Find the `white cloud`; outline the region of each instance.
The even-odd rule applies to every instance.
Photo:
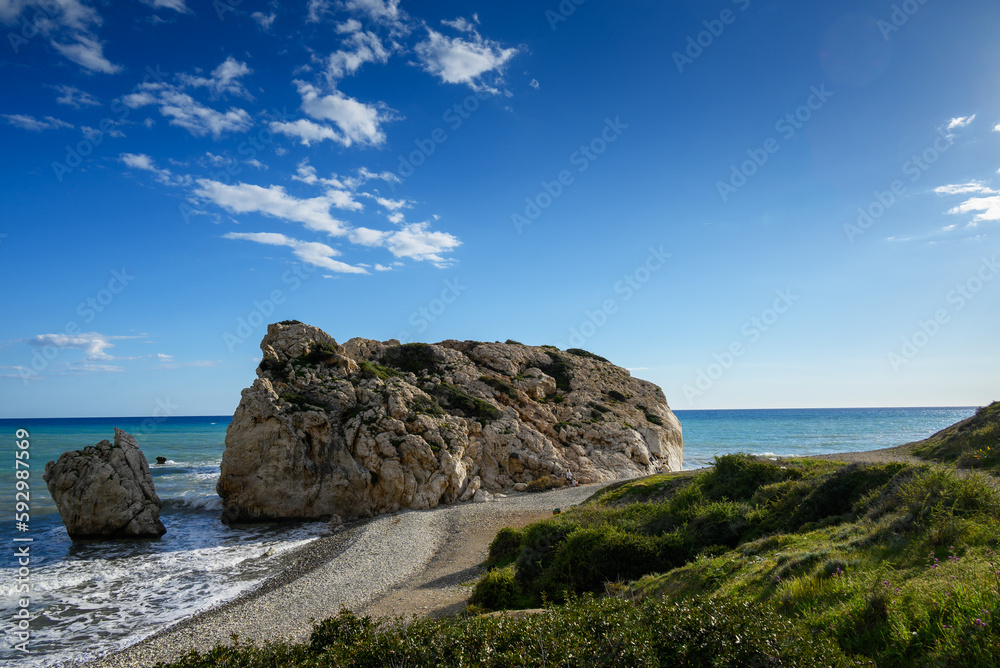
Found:
[[[340,255],[340,252],[322,243],[301,241],[281,234],[273,233],[227,233],[223,238],[237,240],[245,240],[267,245],[290,247],[294,255],[304,262],[333,271],[342,273],[365,274],[369,273],[363,268],[332,259]]]
[[[50,129],[73,128],[72,124],[63,121],[50,116],[45,117],[45,119],[37,119],[30,115],[16,114],[2,114],[1,116],[7,120],[9,124],[27,130],[39,132]]]
[[[405,215],[401,212],[396,212],[387,216],[387,218],[391,223],[399,225],[405,221]]]
[[[322,16],[330,11],[330,4],[329,0],[309,0],[307,8],[307,22],[319,22]]]
[[[243,77],[249,75],[252,71],[245,62],[241,62],[230,56],[217,67],[209,78],[184,74],[179,79],[187,85],[194,87],[207,87],[215,97],[224,93],[248,98],[252,97],[239,80]]]
[[[995,196],[972,198],[952,209],[947,213],[954,214],[967,214],[973,212],[980,212],[975,216],[970,224],[971,227],[975,227],[979,222],[988,221],[1000,221],[1000,195]]]
[[[211,134],[216,138],[227,132],[244,132],[252,126],[251,118],[245,110],[232,107],[224,113],[204,106],[197,102],[190,96],[175,89],[165,89],[159,95],[160,114],[169,119],[169,123],[186,129],[193,135],[200,136]]]
[[[37,348],[49,347],[59,349],[78,349],[83,351],[89,359],[98,360],[110,360],[115,359],[104,351],[114,347],[111,339],[127,338],[131,337],[111,337],[95,332],[90,332],[71,336],[67,334],[44,334],[35,336],[25,340],[30,345]]]
[[[101,104],[95,97],[88,93],[72,86],[64,85],[58,85],[53,87],[61,94],[56,98],[57,103],[72,106],[78,109],[83,105],[92,106],[98,106]]]
[[[1000,132],[1000,123],[997,124],[997,125],[993,127],[993,131],[996,132]]]
[[[385,232],[364,227],[360,227],[351,231],[349,237],[352,243],[370,247],[379,247],[384,243],[389,235]]]
[[[270,131],[296,138],[305,146],[309,146],[314,142],[321,142],[328,139],[348,146],[349,142],[333,128],[313,122],[307,119],[301,119],[291,122],[283,122],[275,121],[270,123]]]
[[[313,85],[300,81],[295,81],[302,100],[302,109],[311,117],[318,120],[332,121],[340,129],[342,136],[338,141],[348,147],[355,143],[381,145],[386,139],[381,127],[381,123],[389,118],[379,113],[377,108],[360,102],[337,91],[327,95],[321,95],[319,90]]]
[[[241,183],[230,185],[206,179],[198,179],[194,194],[198,197],[210,201],[232,213],[238,214],[257,213],[304,225],[307,229],[326,233],[332,236],[344,236],[348,229],[346,224],[330,216],[330,209],[338,200],[336,195],[299,199],[288,194],[282,186],[274,185],[265,188],[256,185]]]
[[[463,17],[459,17],[451,21],[445,20],[440,21],[442,24],[453,28],[461,32],[474,32],[479,23],[478,14],[473,14],[473,19],[471,22]]]
[[[121,66],[112,63],[103,55],[103,46],[97,39],[81,34],[75,35],[76,43],[65,44],[53,41],[52,44],[63,56],[89,70],[95,72],[114,74],[122,70]]]
[[[164,8],[171,9],[180,13],[191,13],[184,0],[143,0],[144,3],[156,8]]]
[[[328,59],[327,74],[329,79],[334,82],[346,76],[355,74],[360,67],[367,63],[387,63],[390,54],[376,34],[370,31],[364,32],[356,31],[342,43],[346,48],[333,53]]]
[[[416,45],[415,50],[425,71],[439,78],[445,83],[466,84],[475,89],[494,92],[494,89],[479,82],[480,77],[489,72],[500,73],[505,65],[518,51],[514,48],[502,48],[499,43],[484,39],[474,30],[467,40],[461,37],[449,38],[428,27],[428,38]]]
[[[152,158],[146,154],[123,153],[119,155],[119,160],[129,168],[134,169],[151,172],[159,182],[169,185],[190,185],[190,176],[176,176],[168,170],[156,167]]]
[[[462,243],[455,237],[449,233],[429,231],[427,223],[416,223],[405,226],[402,230],[392,233],[385,241],[385,245],[390,252],[397,257],[432,262],[438,266],[446,266],[451,262],[442,256],[458,247]]]
[[[974,115],[963,117],[958,117],[951,119],[947,125],[947,129],[949,130],[966,127],[974,121],[977,115],[973,114]]]
[[[123,69],[118,65],[112,63],[103,55],[103,45],[98,39],[95,31],[103,24],[103,19],[95,9],[78,0],[0,0],[0,21],[13,26],[23,21],[49,39],[50,44],[63,56],[92,72],[115,73]],[[17,35],[12,31],[9,36]]]
[[[251,13],[251,16],[261,27],[265,31],[269,31],[276,18],[276,14],[272,12],[273,13],[266,15],[259,11]]]
[[[350,11],[366,14],[372,18],[377,19],[386,19],[394,22],[400,18],[399,4],[399,0],[346,0],[343,4],[344,8]]]
[[[376,197],[376,202],[381,206],[391,211],[397,211],[403,208],[409,208],[411,204],[408,200],[394,200],[380,197]]]
[[[361,30],[362,26],[361,22],[352,18],[340,23],[335,26],[336,32],[339,34],[350,34]]]
[[[540,84],[537,80],[533,78],[529,83],[530,86],[536,90],[540,89]]]
[[[382,272],[393,271],[393,267],[380,264],[376,264],[375,266],[375,270],[379,272]]]
[[[965,184],[957,184],[947,185],[935,188],[934,192],[941,195],[953,195],[979,193],[980,194],[1000,194],[996,191],[989,187],[983,181],[972,181]]]

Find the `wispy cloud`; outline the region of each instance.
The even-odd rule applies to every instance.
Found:
[[[150,172],[155,175],[158,181],[167,185],[183,185],[190,184],[191,180],[189,176],[176,176],[168,170],[156,167],[152,158],[145,154],[123,153],[119,155],[119,160],[129,168]]]
[[[11,115],[3,114],[1,116],[7,120],[9,124],[27,130],[39,132],[52,129],[73,128],[74,125],[55,118],[51,116],[47,116],[43,119],[37,119],[30,115],[16,114]]]
[[[334,198],[324,196],[302,199],[289,195],[282,186],[273,185],[266,188],[256,185],[241,183],[231,185],[206,179],[198,179],[194,194],[198,197],[209,201],[232,213],[239,214],[258,213],[290,222],[300,223],[309,230],[326,233],[332,236],[344,236],[349,228],[347,224],[331,216],[330,209],[334,204]]]
[[[248,130],[252,125],[252,119],[245,110],[233,107],[224,112],[218,111],[202,105],[180,89],[171,84],[145,84],[139,92],[130,94],[121,99],[127,107],[134,109],[153,104],[158,105],[160,114],[169,119],[170,124],[186,129],[194,136],[205,136],[211,134],[215,139],[228,132],[240,132]]]
[[[375,33],[368,31],[355,31],[342,44],[342,48],[329,56],[327,66],[327,75],[332,84],[346,76],[355,74],[365,63],[386,63],[392,53],[383,44],[380,38]]]
[[[155,8],[162,8],[171,9],[179,13],[191,13],[191,11],[186,5],[185,0],[143,0],[144,3]]]
[[[285,235],[276,233],[227,233],[223,238],[237,240],[245,240],[267,245],[289,247],[297,258],[306,263],[340,273],[365,274],[369,273],[363,268],[332,259],[341,255],[340,251],[321,243],[301,241]]]
[[[994,194],[998,193],[981,181],[972,181],[965,184],[957,184],[947,185],[935,188],[934,192],[941,195],[953,195],[977,193]]]
[[[66,334],[42,334],[24,340],[29,345],[36,348],[75,349],[83,351],[89,360],[111,360],[116,359],[105,351],[114,347],[114,340],[141,338],[136,336],[108,336],[94,331],[73,336]]]
[[[72,86],[64,85],[52,86],[60,93],[56,99],[57,103],[71,106],[78,109],[84,106],[98,106],[101,104],[95,97],[88,93]]]
[[[977,114],[974,114],[969,116],[952,118],[947,125],[947,129],[950,130],[967,127],[969,125],[975,120]]]
[[[276,18],[276,14],[273,12],[266,15],[263,13],[258,11],[251,14],[251,18],[255,20],[261,27],[265,31],[269,31],[273,24]]]
[[[94,37],[78,34],[73,42],[63,43],[53,40],[52,45],[61,54],[68,59],[91,71],[109,74],[115,74],[122,70],[121,66],[110,62],[103,54],[103,44]]]
[[[210,77],[206,77],[184,74],[180,75],[180,80],[185,84],[195,88],[204,87],[210,90],[215,97],[224,94],[234,95],[252,99],[252,97],[239,79],[253,73],[245,62],[241,62],[230,56],[213,70]]]

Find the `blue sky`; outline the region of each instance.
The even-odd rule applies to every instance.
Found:
[[[171,0],[0,0],[0,45],[3,211],[0,223],[3,330],[0,334],[0,417],[229,414],[252,379],[267,322],[293,318],[319,326],[341,341],[353,338],[514,340],[592,350],[662,386],[673,408],[980,405],[999,398],[1000,253],[1000,6],[989,0],[809,3],[755,0],[703,2],[412,2],[392,0],[311,0],[305,3]]]

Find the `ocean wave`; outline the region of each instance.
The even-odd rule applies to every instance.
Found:
[[[178,497],[164,500],[164,503],[190,509],[220,511],[222,510],[222,499],[216,494],[209,494],[189,493]]]

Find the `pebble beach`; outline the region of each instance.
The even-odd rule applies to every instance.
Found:
[[[191,650],[206,651],[219,644],[231,644],[234,633],[241,643],[300,642],[307,640],[314,622],[336,615],[344,607],[360,613],[390,616],[428,613],[466,599],[471,590],[465,585],[475,577],[478,564],[486,558],[486,548],[500,527],[523,524],[551,514],[554,508],[565,508],[580,503],[605,485],[596,484],[569,487],[538,494],[514,494],[484,503],[469,503],[422,511],[404,511],[363,522],[334,535],[321,537],[300,549],[290,567],[239,598],[168,627],[134,645],[84,665],[93,668],[152,666],[177,659]],[[423,584],[437,585],[431,595]]]

